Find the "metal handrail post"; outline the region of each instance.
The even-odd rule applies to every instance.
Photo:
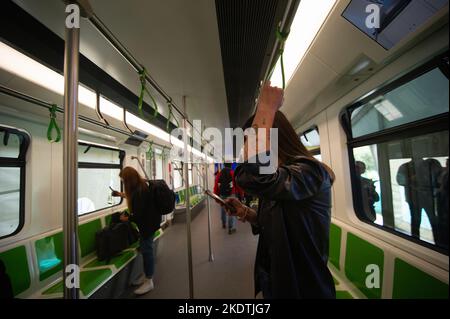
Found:
[[[66,25],[65,36],[64,73],[64,107],[63,162],[63,196],[64,200],[63,217],[64,253],[64,265],[63,272],[64,294],[64,299],[79,299],[79,278],[72,276],[79,276],[78,237],[77,189],[78,183],[77,178],[78,156],[78,95],[79,73],[79,52],[80,32],[79,28],[68,28]],[[72,279],[77,281],[71,283]],[[72,272],[68,273],[71,268]]]
[[[189,182],[189,158],[187,146],[188,145],[187,124],[187,120],[186,118],[183,119],[184,135],[184,163],[183,161],[185,180],[185,187],[186,197],[185,201],[186,209],[186,217],[187,237],[188,259],[189,285],[189,293],[190,299],[194,299],[194,291],[193,272],[192,251],[191,228],[191,214],[190,205]],[[186,114],[186,96],[183,96],[183,103],[184,111]]]
[[[212,248],[211,239],[211,225],[210,204],[210,199],[208,195],[207,198],[207,204],[208,224],[208,233],[209,253],[209,262],[213,262],[214,261],[214,257]],[[208,175],[209,165],[207,159],[205,155],[205,161],[206,161],[204,166],[205,170],[205,173],[203,174],[205,189],[208,190],[209,188],[209,173]]]

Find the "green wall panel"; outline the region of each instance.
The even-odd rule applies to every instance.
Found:
[[[14,296],[26,290],[30,287],[30,276],[27,259],[26,250],[24,246],[19,246],[17,247],[0,253],[0,260],[2,260],[5,267],[6,272],[10,279],[13,291]]]
[[[410,299],[417,298],[421,299],[430,298],[449,298],[449,285],[411,265],[400,259],[396,258],[395,261],[394,280],[393,289],[393,294],[392,298],[397,299]]]
[[[341,235],[342,231],[341,228],[333,224],[332,223],[330,227],[329,250],[329,261],[338,269],[340,269],[339,262],[340,257],[341,241]]]
[[[383,280],[384,252],[379,248],[351,233],[348,233],[347,238],[345,265],[345,272],[348,279],[363,293],[369,298],[381,298],[382,284]],[[378,266],[379,272],[379,288],[369,288],[366,284],[366,280],[371,274],[370,272],[366,272],[366,267],[373,264]]]

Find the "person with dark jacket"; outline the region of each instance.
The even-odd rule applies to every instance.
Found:
[[[329,167],[315,159],[302,144],[295,131],[284,115],[277,109],[282,105],[283,95],[282,90],[265,85],[261,94],[256,114],[248,120],[244,128],[252,127],[256,130],[266,129],[266,143],[254,143],[253,147],[246,138],[244,148],[244,162],[237,167],[235,173],[236,182],[245,192],[259,198],[259,205],[257,211],[249,208],[236,199],[232,198],[226,200],[227,213],[234,215],[243,222],[247,221],[251,223],[254,234],[259,234],[254,273],[255,285],[255,295],[262,291],[264,298],[335,298],[335,289],[332,276],[327,266],[329,243],[329,231],[331,220],[331,191],[334,175]],[[271,142],[269,132],[270,127],[278,130],[278,164],[270,174],[260,169],[268,164],[260,162],[258,154],[267,154]],[[263,145],[262,149],[256,149],[256,145]]]
[[[122,214],[120,218],[122,222],[129,221],[135,222],[139,229],[140,237],[140,251],[143,257],[144,269],[144,273],[137,280],[132,283],[139,286],[134,292],[139,295],[144,294],[154,289],[153,277],[154,271],[153,238],[154,233],[160,228],[161,217],[156,206],[157,201],[152,190],[153,185],[151,181],[147,181],[141,177],[137,171],[131,167],[125,167],[120,173],[120,177],[124,186],[125,193],[114,191],[112,195],[126,198],[129,213],[129,216]]]
[[[237,197],[238,199],[242,199],[243,195],[242,191],[236,184],[234,176],[234,172],[231,167],[231,163],[225,163],[223,169],[217,173],[215,180],[214,189],[214,193],[219,196],[223,199],[230,197]],[[227,215],[223,207],[222,206],[221,211],[222,228],[226,229],[228,219],[228,233],[231,234],[236,233],[235,222],[236,217]]]

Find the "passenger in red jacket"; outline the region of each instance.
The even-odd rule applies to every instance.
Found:
[[[231,197],[237,197],[238,199],[242,199],[244,194],[242,190],[236,184],[234,178],[234,172],[231,167],[231,163],[225,163],[224,167],[221,171],[217,173],[215,181],[214,189],[214,193],[224,199]],[[227,226],[227,218],[228,220],[228,233],[231,234],[236,232],[235,223],[236,225],[236,217],[227,215],[224,208],[222,206],[221,211],[222,227],[224,230]]]

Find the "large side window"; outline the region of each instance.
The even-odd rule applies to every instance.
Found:
[[[448,117],[449,105],[448,54],[445,54],[412,71],[347,108],[341,115],[342,123],[347,134],[351,167],[354,205],[358,217],[362,220],[395,233],[429,247],[448,254],[449,237],[448,208],[448,174],[449,140]]]
[[[302,143],[309,151],[315,158],[321,161],[320,141],[319,131],[316,125],[299,135]]]
[[[25,201],[25,180],[26,154],[30,143],[30,139],[29,135],[20,130],[0,125],[0,218],[0,239],[17,234],[21,229],[24,223]]]
[[[117,197],[112,197],[110,187],[116,190],[122,189],[122,187],[119,175],[122,166],[125,153],[124,151],[112,148],[84,143],[79,143],[78,148],[78,215],[82,215],[117,205],[121,203],[121,199]]]

